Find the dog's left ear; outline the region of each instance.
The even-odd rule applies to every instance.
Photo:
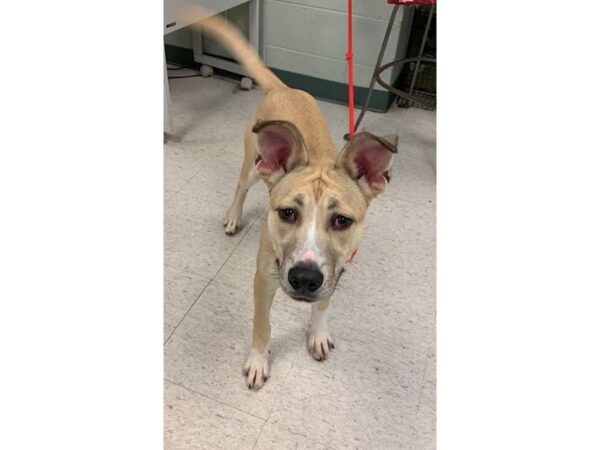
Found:
[[[258,121],[254,126],[252,131],[257,134],[257,157],[255,162],[255,166],[259,174],[268,185],[273,185],[286,173],[298,166],[307,163],[307,155],[302,136],[296,126],[290,122],[284,121]]]
[[[390,180],[390,172],[394,154],[397,153],[397,136],[393,136],[379,137],[367,132],[359,132],[348,143],[341,152],[338,158],[337,165],[345,169],[348,174],[356,181],[368,200],[372,199],[384,190]]]

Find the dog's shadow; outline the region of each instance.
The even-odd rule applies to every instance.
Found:
[[[299,345],[303,344],[306,334],[306,328],[303,323],[299,323],[297,328],[292,329],[288,329],[273,336],[270,342],[269,348],[271,361],[275,358],[282,358],[289,354],[297,353]]]

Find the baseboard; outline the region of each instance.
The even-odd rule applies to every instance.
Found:
[[[348,105],[348,88],[347,84],[332,81],[277,69],[271,69],[285,84],[293,88],[304,90],[319,99],[345,105]],[[165,45],[166,57],[168,62],[183,65],[188,67],[199,68],[201,64],[194,62],[193,50],[185,48],[169,45]],[[394,95],[386,91],[374,90],[372,94],[368,110],[375,112],[387,112],[394,99]],[[357,107],[363,107],[369,89],[363,87],[355,87],[355,103]],[[239,79],[239,75],[220,70],[215,70],[215,72],[228,77]]]

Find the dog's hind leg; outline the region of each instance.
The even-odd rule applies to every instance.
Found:
[[[259,179],[258,173],[255,167],[255,140],[251,133],[246,132],[245,139],[245,144],[244,161],[240,173],[238,184],[235,192],[234,199],[227,213],[224,221],[225,233],[229,235],[235,234],[239,227],[243,209],[243,205],[248,191]]]
[[[327,358],[331,349],[335,348],[333,341],[328,330],[327,318],[330,301],[330,298],[326,298],[312,305],[311,313],[307,333],[307,347],[310,354],[318,361],[323,361]]]

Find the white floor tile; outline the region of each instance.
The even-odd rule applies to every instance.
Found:
[[[195,300],[205,288],[210,280],[195,274],[170,267],[165,267],[165,280],[164,284],[165,290],[164,319],[164,334],[166,339],[170,335],[177,325],[182,319]]]
[[[406,448],[410,445],[426,358],[419,353],[399,347],[392,347],[373,339],[372,335],[364,335],[356,332],[336,341],[336,346],[329,359],[321,363],[311,358],[305,350],[300,353],[267,422],[289,431],[309,436],[316,441],[335,448],[358,448],[362,449],[385,448]]]
[[[435,300],[435,221],[433,208],[406,202],[389,200],[385,203],[375,203],[383,199],[376,199],[371,207],[364,236],[357,255],[341,278],[333,298],[332,325],[352,329],[360,329],[364,332],[372,332],[399,344],[424,353],[429,353],[434,345]]]
[[[174,143],[171,143],[165,147],[164,164],[164,179],[165,189],[169,191],[173,194],[178,192],[193,176],[197,172],[201,169],[202,165],[198,158],[198,151],[193,146]]]
[[[417,413],[416,426],[416,430],[413,439],[411,450],[435,450],[436,446],[436,413],[434,409],[424,405],[419,408]]]
[[[263,428],[255,446],[253,450],[278,450],[285,449],[308,450],[327,450],[332,448],[312,440],[304,434],[294,433],[288,431],[267,423]]]
[[[256,267],[256,259],[258,250],[263,218],[259,217],[247,231],[247,234],[232,254],[223,268],[215,278],[216,281],[238,288],[252,294],[253,290],[253,283]]]
[[[192,450],[221,449],[225,450],[238,449],[246,449],[251,450],[262,428],[264,421],[204,396],[190,391],[167,381],[165,385],[165,417],[164,446],[166,450]]]
[[[252,328],[252,296],[247,292],[212,282],[165,345],[165,375],[167,379],[204,394],[249,413],[266,419],[304,341],[304,332],[308,315],[280,304],[274,304],[271,315],[272,333],[270,348],[270,378],[259,392],[249,391],[242,375],[242,368],[250,347]]]
[[[244,230],[233,236],[225,235],[223,225],[225,210],[207,201],[179,193],[165,205],[165,261],[166,265],[195,273],[209,279],[215,275],[244,236]],[[242,227],[251,224],[257,217],[246,214],[242,221]]]

